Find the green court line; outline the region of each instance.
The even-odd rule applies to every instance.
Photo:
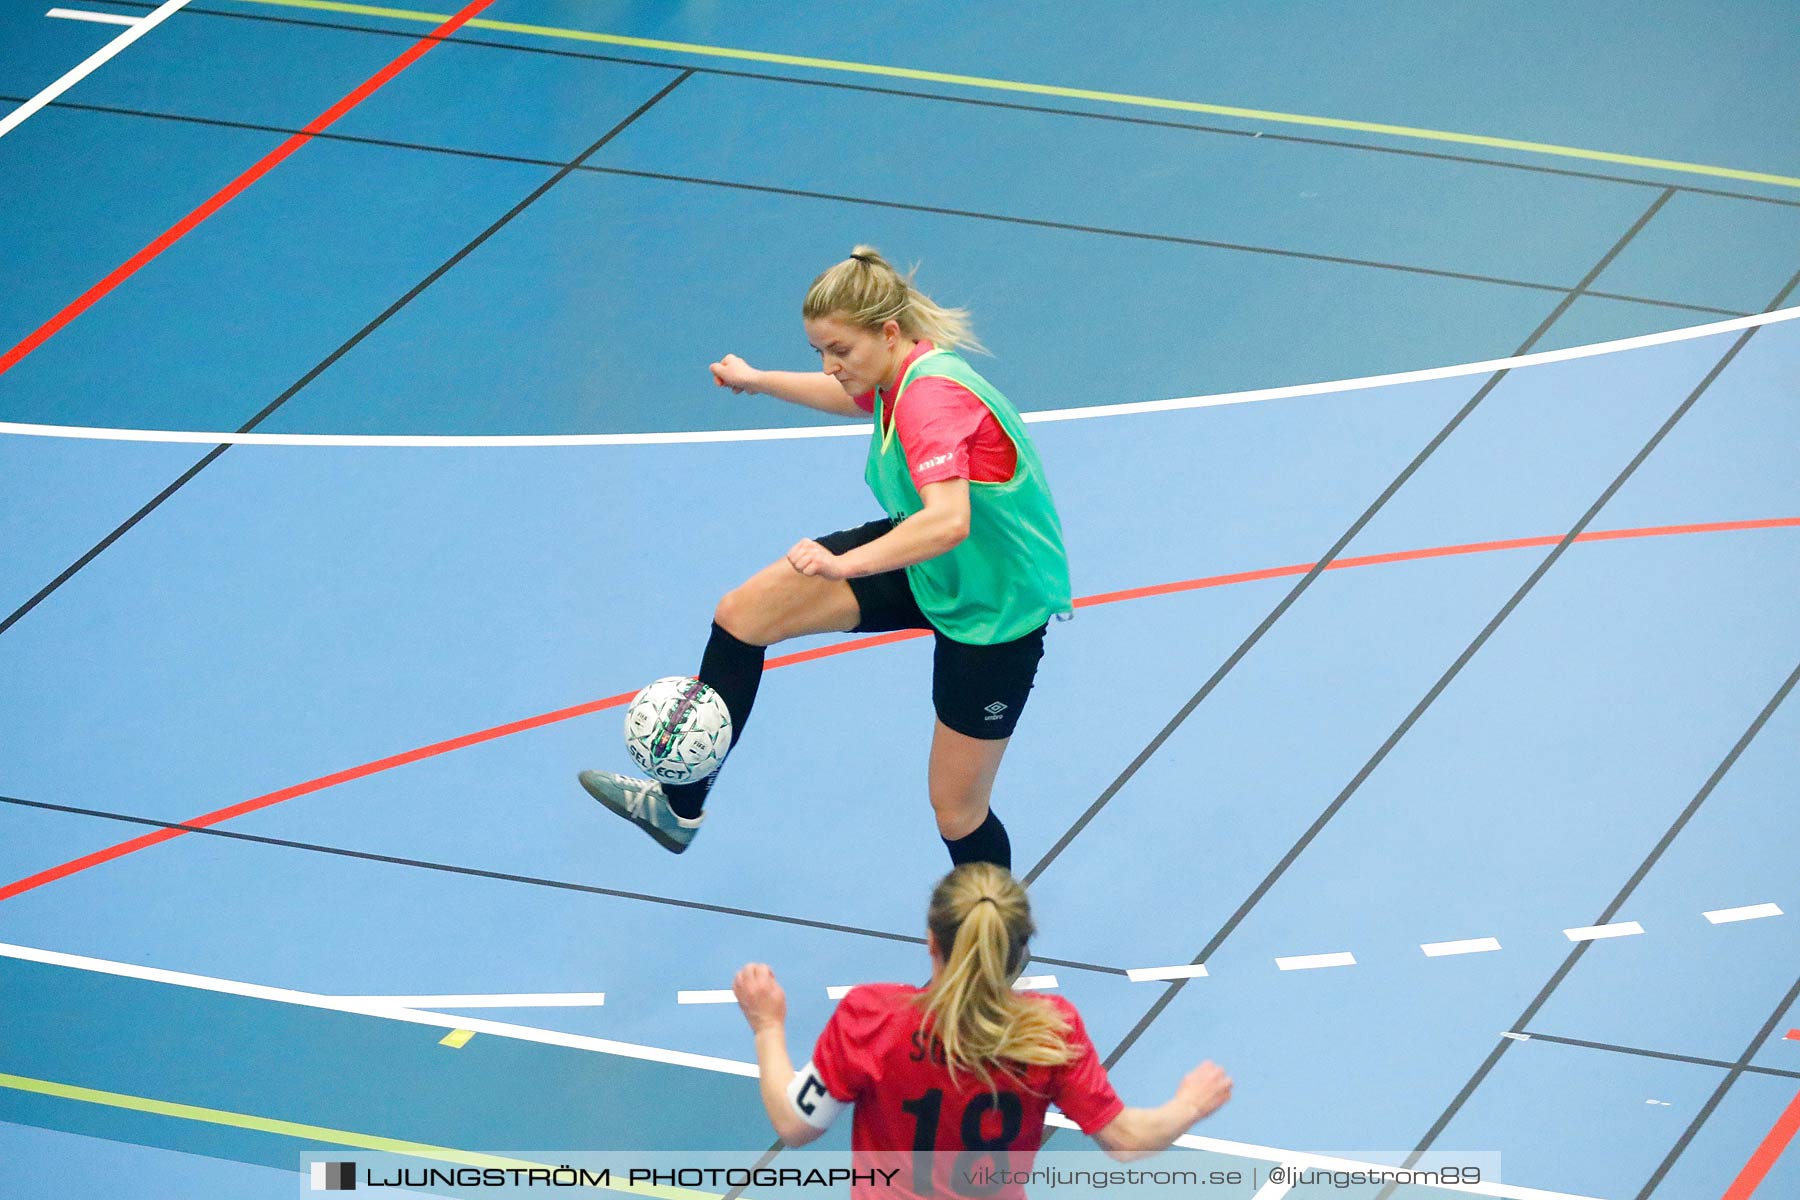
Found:
[[[466,27],[690,55],[886,77],[1001,91],[1349,131],[1506,150],[1796,188],[1800,188],[1800,177],[1467,133],[1239,107],[831,59],[644,38],[476,18]],[[240,3],[309,9],[438,25],[449,15],[325,0],[236,0]]]
[[[553,1169],[553,1164],[520,1160],[349,1131],[81,1087],[68,1084],[0,1073],[0,1087],[68,1100],[294,1138],[312,1143],[348,1147],[471,1167],[509,1169]],[[717,1194],[683,1189],[618,1183],[598,1189],[666,1200],[722,1200]]]

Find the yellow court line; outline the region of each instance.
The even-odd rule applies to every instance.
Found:
[[[553,1168],[550,1164],[508,1158],[330,1128],[98,1090],[56,1082],[0,1073],[0,1087],[110,1107],[284,1136],[313,1143],[349,1147],[470,1167],[527,1170]],[[681,1189],[618,1183],[599,1189],[665,1200],[721,1200],[717,1194]]]
[[[476,18],[466,27],[674,53],[912,80],[985,89],[1367,133],[1515,151],[1796,188],[1800,188],[1800,177],[1459,132],[1238,107],[865,63],[661,40]],[[449,15],[371,6],[328,0],[237,0],[241,3],[308,9],[436,24],[447,20]]]

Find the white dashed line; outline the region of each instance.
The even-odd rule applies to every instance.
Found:
[[[1502,949],[1501,944],[1493,937],[1478,938],[1421,944],[1420,948],[1427,957],[1439,957],[1498,951]]]
[[[719,990],[679,990],[678,995],[678,1003],[682,1005],[699,1004],[718,1004],[735,1003],[734,993],[728,989]]]
[[[1132,982],[1149,982],[1204,977],[1208,976],[1208,970],[1204,965],[1192,964],[1158,967],[1128,969],[1127,976]]]
[[[1780,916],[1785,914],[1774,902],[1733,908],[1708,911],[1703,914],[1707,921],[1715,925]]]
[[[1283,971],[1305,970],[1356,965],[1356,960],[1351,952],[1329,953],[1275,958],[1276,966]]]
[[[1643,927],[1637,921],[1627,921],[1587,927],[1565,929],[1564,933],[1571,942],[1578,942],[1639,935],[1644,933]]]

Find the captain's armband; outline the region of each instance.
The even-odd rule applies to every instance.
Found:
[[[827,1129],[848,1105],[833,1097],[826,1087],[816,1067],[810,1061],[798,1070],[786,1089],[787,1096],[796,1114],[811,1127],[821,1130]]]

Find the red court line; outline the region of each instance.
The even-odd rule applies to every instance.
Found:
[[[0,375],[5,373],[118,286],[298,150],[494,2],[490,0],[475,0],[412,46],[353,91],[331,106],[242,174],[127,260],[11,349],[0,360]]]
[[[1306,574],[1317,564],[1306,563],[1106,593],[1075,600],[1076,608],[1233,584]],[[1533,547],[1555,546],[1563,539],[1559,535],[1426,548],[1386,554],[1335,559],[1325,569],[1332,570]],[[1666,526],[1589,532],[1577,536],[1576,542],[1585,542],[1800,526],[1800,518],[1777,519]]]
[[[1800,1094],[1796,1094],[1751,1158],[1721,1198],[1721,1200],[1748,1200],[1760,1185],[1800,1128]]]
[[[299,797],[431,757],[629,703],[635,691],[595,700],[449,739],[313,779],[187,820],[186,825],[204,828]],[[0,902],[184,834],[184,829],[162,829],[98,851],[0,887]],[[1297,565],[1203,578],[1079,598],[1074,603],[1077,608],[1306,573],[1316,564]],[[1556,544],[1562,538],[1553,536],[1428,548],[1335,560],[1326,569],[1341,569]],[[1670,526],[1594,532],[1577,538],[1579,542],[1793,527],[1800,527],[1800,517]],[[872,635],[767,659],[765,671],[925,636],[927,631],[910,630]]]

